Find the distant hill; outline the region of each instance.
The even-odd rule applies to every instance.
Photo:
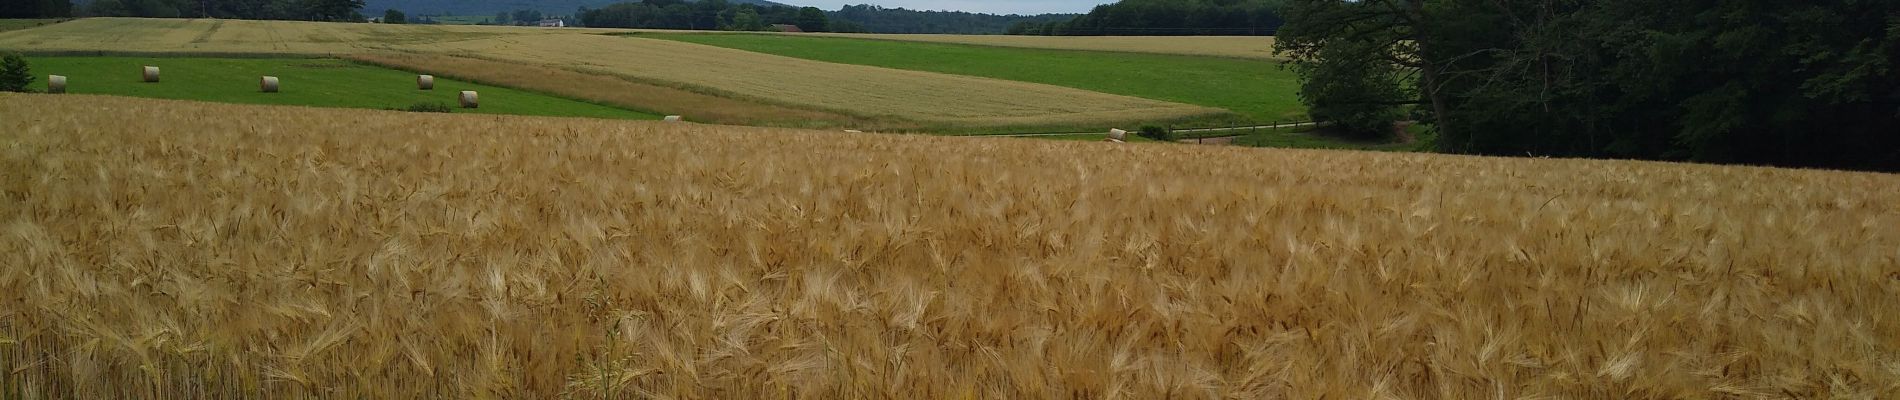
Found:
[[[985,34],[1001,34],[1011,27],[1020,23],[1043,24],[1072,20],[1081,14],[1001,15],[952,11],[929,11],[862,5],[843,6],[839,11],[828,11],[827,15],[835,22],[842,20],[854,25],[852,31],[871,33]]]
[[[846,6],[826,13],[833,23],[833,30],[857,32],[886,33],[999,34],[1018,24],[1050,24],[1074,19],[1081,14],[1001,15],[952,11],[925,11],[860,4]],[[534,10],[549,16],[577,16],[578,8],[601,9],[616,3],[640,1],[614,0],[367,0],[363,13],[371,16],[380,15],[385,9],[398,9],[413,17],[450,15],[459,16],[491,16],[497,13],[521,10]],[[766,0],[725,0],[732,5],[751,4],[764,8],[777,7],[798,7]],[[791,23],[791,21],[767,21],[771,23]],[[667,28],[663,26],[638,26],[648,28]]]
[[[581,7],[596,9],[625,0],[367,0],[363,11],[364,15],[380,15],[385,9],[397,9],[411,15],[493,15],[500,12],[510,12],[518,10],[535,10],[547,15],[572,16]],[[785,4],[762,0],[726,0],[734,4],[752,4],[762,6],[786,6]]]
[[[728,0],[729,3],[738,4],[750,4],[758,6],[767,7],[773,6],[796,7],[791,5],[769,1],[763,0]]]

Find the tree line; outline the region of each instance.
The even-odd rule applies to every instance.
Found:
[[[364,0],[95,0],[86,6],[72,12],[81,16],[102,16],[176,18],[210,18],[276,20],[344,21],[360,22],[366,19],[360,12],[364,5]]]
[[[890,8],[872,5],[851,5],[826,13],[835,21],[847,21],[860,27],[863,32],[878,33],[989,34],[1003,33],[1014,25],[1023,22],[1045,23],[1073,19],[1077,14],[1003,15],[950,11],[930,11]]]
[[[765,6],[750,4],[736,4],[721,0],[686,1],[682,0],[643,0],[638,2],[617,3],[598,9],[581,9],[578,13],[581,23],[589,27],[665,29],[762,31],[775,24],[795,25],[808,32],[843,31],[855,31],[854,26],[847,24],[834,24],[823,11],[813,7]]]
[[[578,13],[581,24],[590,27],[756,31],[767,30],[773,25],[794,25],[807,32],[900,33],[985,34],[1002,33],[1014,24],[1025,21],[1050,22],[1074,18],[1073,14],[1021,15],[1000,15],[950,11],[924,11],[868,5],[849,5],[835,11],[826,11],[813,7],[799,7],[737,3],[724,0],[644,0],[618,3],[598,9],[583,9]]]
[[[18,19],[31,18],[61,18],[73,16],[73,6],[70,0],[7,0],[0,4],[0,18]]]
[[[1375,137],[1389,132],[1393,119],[1416,119],[1434,126],[1439,150],[1454,153],[1648,159],[1900,171],[1900,19],[1900,2],[1842,0],[1381,0],[1294,0],[1275,47],[1290,57],[1303,80],[1301,95],[1316,119],[1331,121],[1342,130]]]
[[[1279,13],[1284,4],[1282,0],[1124,0],[1116,3],[1097,6],[1089,13],[1064,20],[1048,21],[1023,21],[1007,29],[1005,33],[1015,35],[1065,35],[1088,36],[1113,35],[1151,36],[1192,35],[1272,35],[1285,21]]]

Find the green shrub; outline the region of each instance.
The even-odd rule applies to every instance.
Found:
[[[452,108],[448,105],[444,103],[434,102],[425,102],[423,103],[416,103],[404,108],[389,108],[389,110],[415,112],[423,112],[448,113],[452,112]]]
[[[11,92],[28,92],[32,90],[28,87],[34,79],[27,62],[21,55],[14,53],[6,53],[0,60],[0,91]]]
[[[1139,128],[1136,135],[1138,136],[1158,141],[1165,141],[1169,142],[1176,141],[1178,138],[1176,134],[1167,128],[1153,125],[1146,125]]]

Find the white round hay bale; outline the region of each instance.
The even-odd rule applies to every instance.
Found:
[[[417,85],[420,90],[433,90],[435,78],[431,75],[418,75],[417,80]]]
[[[460,104],[464,108],[478,108],[479,104],[477,91],[461,91],[459,97]]]
[[[684,117],[677,115],[670,115],[666,116],[662,119],[666,122],[682,122]]]
[[[265,93],[277,93],[279,90],[279,78],[272,76],[264,76],[260,78],[260,90]]]
[[[160,68],[155,66],[143,66],[142,73],[143,82],[159,82],[160,76]]]
[[[858,130],[846,130],[843,132],[850,133],[862,133],[862,131]]]
[[[66,92],[67,77],[59,75],[49,75],[47,81],[47,92],[57,94]]]
[[[1111,129],[1106,137],[1115,141],[1122,141],[1126,140],[1127,131],[1119,129]]]

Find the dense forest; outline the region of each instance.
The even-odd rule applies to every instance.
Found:
[[[813,32],[836,31],[855,31],[849,24],[833,24],[821,10],[811,7],[795,7],[733,3],[725,0],[686,1],[682,0],[643,0],[638,2],[617,3],[598,9],[582,9],[578,14],[581,24],[590,27],[664,29],[722,30],[756,31],[764,30],[774,24],[798,25],[802,30]]]
[[[1363,0],[1294,0],[1288,11],[1289,24],[1281,30],[1277,47],[1291,57],[1304,80],[1301,95],[1315,118],[1334,122],[1338,129],[1370,136],[1386,135],[1396,119],[1416,119],[1436,127],[1438,149],[1455,153],[1649,159],[1900,171],[1900,48],[1900,2],[1847,0]]]
[[[827,12],[813,7],[800,7],[719,0],[643,0],[636,2],[626,2],[580,12],[580,20],[585,26],[626,28],[728,30],[749,31],[764,30],[775,24],[795,25],[808,32],[925,33],[990,34],[1003,33],[1009,26],[1025,21],[1056,21],[1074,16],[1057,14],[1034,16],[982,14],[950,11],[922,11],[866,5],[845,6],[838,11]]]
[[[539,12],[546,16],[569,15],[581,8],[598,9],[627,0],[366,0],[366,10],[397,9],[413,15],[461,16],[488,16],[503,12],[512,13],[522,10],[529,10]],[[785,6],[784,4],[763,0],[726,0],[734,4],[753,4],[759,6]]]
[[[1090,13],[1065,20],[1049,21],[1024,21],[1010,27],[1005,33],[1019,35],[1119,35],[1142,36],[1191,35],[1272,35],[1284,22],[1279,10],[1285,2],[1278,0],[1123,0],[1117,3],[1096,6]]]
[[[73,7],[70,0],[6,0],[0,3],[0,18],[58,18],[73,16]]]
[[[924,11],[868,5],[849,5],[837,11],[825,11],[812,7],[795,7],[764,0],[650,0],[610,3],[606,0],[541,0],[532,2],[465,0],[267,0],[93,0],[76,6],[69,0],[5,0],[0,6],[0,15],[10,18],[85,16],[121,16],[175,18],[212,18],[336,21],[365,21],[364,8],[386,18],[402,14],[408,23],[431,23],[429,16],[465,15],[479,9],[482,15],[497,15],[489,22],[499,24],[521,23],[573,12],[570,23],[594,27],[760,31],[777,24],[795,25],[806,31],[823,32],[999,34],[1019,23],[1047,24],[1074,19],[1076,14],[1000,15],[950,11]],[[523,19],[522,14],[532,14],[533,19]],[[606,4],[595,9],[588,4]]]
[[[1002,15],[949,11],[923,11],[901,8],[888,8],[872,5],[843,6],[840,10],[826,12],[833,21],[848,21],[860,27],[862,32],[877,33],[932,33],[955,34],[1000,34],[1018,23],[1047,23],[1072,19],[1077,14]]]
[[[208,18],[282,20],[341,21],[362,21],[366,19],[361,12],[364,5],[364,0],[92,0],[82,6],[73,6],[73,14],[81,16],[114,16],[176,18]]]

